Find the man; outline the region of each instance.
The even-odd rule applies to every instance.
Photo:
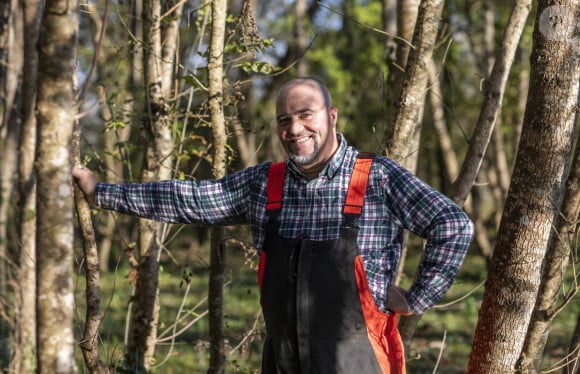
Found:
[[[267,332],[263,353],[262,373],[405,373],[403,346],[397,328],[397,314],[405,315],[423,313],[445,294],[460,268],[473,235],[473,224],[459,207],[388,158],[364,153],[348,146],[343,136],[336,131],[338,112],[326,87],[318,79],[299,78],[289,81],[280,91],[276,104],[279,137],[290,159],[282,163],[265,163],[227,176],[219,180],[195,181],[165,181],[143,184],[114,185],[96,182],[95,176],[86,168],[77,168],[72,172],[88,199],[100,207],[160,221],[209,225],[249,224],[260,255],[259,279],[262,306]],[[425,253],[419,267],[416,280],[407,293],[391,283],[400,257],[405,228],[426,239]]]

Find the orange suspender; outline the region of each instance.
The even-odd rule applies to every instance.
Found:
[[[267,182],[267,199],[266,211],[279,210],[282,204],[283,186],[286,164],[285,162],[279,162],[277,163],[272,163],[269,170]]]
[[[361,214],[370,170],[373,160],[372,156],[366,156],[369,154],[363,154],[359,153],[352,174],[343,210],[343,214],[352,214],[357,216]]]
[[[357,215],[361,214],[364,201],[364,197],[368,181],[368,177],[373,160],[374,155],[366,153],[359,153],[354,167],[349,185],[343,210],[343,214]],[[283,186],[286,162],[271,163],[268,175],[267,190],[267,197],[268,199],[266,209],[268,211],[277,210],[281,208],[283,196]]]

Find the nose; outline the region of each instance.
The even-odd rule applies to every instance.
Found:
[[[291,116],[289,119],[287,130],[290,134],[295,134],[301,132],[299,131],[303,129],[303,123],[302,119],[299,118],[299,116]]]

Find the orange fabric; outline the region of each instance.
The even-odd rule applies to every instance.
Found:
[[[285,170],[286,165],[285,162],[280,162],[278,163],[272,163],[269,169],[268,177],[267,190],[267,204],[266,209],[267,211],[279,209],[281,208],[282,202],[283,186]]]
[[[354,214],[359,215],[361,214],[364,201],[364,197],[367,185],[369,172],[373,161],[373,158],[357,158],[352,174],[343,211],[344,214]]]
[[[387,314],[379,310],[375,304],[369,288],[360,254],[355,260],[355,272],[362,309],[367,328],[368,336],[378,361],[382,369],[385,374],[406,374],[404,354],[404,346],[397,327],[397,316],[394,314]]]

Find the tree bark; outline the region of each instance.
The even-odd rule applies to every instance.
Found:
[[[0,106],[4,106],[4,113],[1,119],[0,134],[0,157],[2,164],[0,171],[0,300],[10,300],[8,284],[9,274],[13,274],[16,270],[9,267],[8,262],[10,251],[8,238],[10,219],[10,207],[17,184],[16,174],[18,163],[18,145],[21,129],[21,122],[19,114],[21,98],[22,72],[23,66],[23,16],[18,0],[8,0],[0,8],[2,15],[6,20],[6,28],[0,38],[0,54],[2,58],[0,72],[4,78],[0,85]],[[7,367],[10,360],[10,353],[9,344],[13,329],[9,322],[0,317],[0,368]]]
[[[101,363],[99,357],[99,327],[102,320],[100,303],[101,299],[100,284],[99,261],[95,236],[91,214],[91,209],[82,192],[75,183],[74,190],[75,205],[81,233],[84,258],[85,277],[86,281],[85,298],[86,303],[85,322],[82,339],[80,343],[80,347],[82,351],[85,363],[90,373],[105,373],[106,369]],[[74,129],[72,142],[73,150],[72,160],[74,165],[80,165],[80,134],[78,120]]]
[[[580,373],[580,312],[578,316],[575,329],[571,339],[570,345],[568,350],[567,361],[566,360],[567,365],[563,372],[566,374],[576,374]]]
[[[225,130],[225,120],[223,104],[224,93],[223,82],[223,57],[226,32],[227,0],[214,0],[211,5],[212,13],[212,21],[208,67],[209,105],[211,117],[213,140],[213,176],[217,179],[226,175],[226,152],[227,138]],[[211,244],[210,267],[208,295],[210,342],[210,365],[207,373],[218,374],[224,373],[226,357],[224,343],[223,320],[223,292],[226,257],[224,228],[216,227],[211,229]]]
[[[144,123],[144,135],[147,140],[147,146],[141,178],[141,182],[146,182],[170,179],[172,175],[172,154],[174,146],[171,130],[171,106],[175,68],[177,29],[175,24],[179,21],[183,4],[172,1],[163,4],[163,8],[160,0],[146,0],[143,7],[144,53],[146,104]],[[130,368],[150,370],[155,349],[159,311],[159,300],[158,277],[160,249],[164,239],[163,224],[139,218],[139,256],[136,279],[131,330],[127,351],[127,360]],[[173,9],[169,19],[162,18],[162,10]]]
[[[480,169],[483,158],[491,136],[503,97],[509,72],[513,63],[515,53],[525,25],[526,20],[530,11],[532,0],[518,0],[514,5],[511,15],[503,35],[501,44],[497,51],[494,65],[489,78],[484,81],[484,102],[469,145],[468,151],[458,177],[454,184],[451,199],[459,205],[463,205]]]
[[[36,209],[38,216],[36,237],[37,259],[37,371],[41,373],[77,373],[74,357],[74,341],[73,326],[74,296],[72,280],[73,249],[74,235],[72,219],[73,207],[70,156],[70,146],[75,115],[74,108],[74,80],[77,36],[78,32],[78,2],[69,0],[49,0],[45,3],[43,20],[38,46],[40,66],[38,75],[37,108],[38,132],[38,145],[36,158],[37,186],[37,202]]]
[[[563,196],[565,180],[568,170],[575,130],[580,71],[575,43],[570,43],[575,24],[573,20],[578,8],[577,1],[569,1],[562,5],[567,11],[559,17],[549,17],[562,22],[548,23],[558,38],[549,38],[542,15],[550,2],[540,0],[534,35],[534,45],[531,57],[530,87],[520,145],[518,150],[512,179],[496,241],[496,246],[492,257],[468,368],[469,373],[512,372],[515,368],[516,362],[520,355],[539,289],[541,269],[548,243],[558,216]]]
[[[550,332],[550,326],[554,318],[570,300],[564,300],[564,305],[558,305],[564,279],[571,255],[571,247],[576,237],[578,220],[580,213],[580,147],[576,147],[575,155],[567,181],[560,216],[554,229],[555,233],[551,238],[544,263],[542,279],[534,311],[528,329],[522,352],[518,361],[518,371],[522,373],[534,373],[539,371],[543,352]]]
[[[412,42],[414,48],[410,51],[406,65],[400,95],[394,110],[394,124],[389,129],[386,141],[386,155],[411,171],[415,171],[421,130],[421,123],[426,95],[428,79],[428,69],[432,55],[444,2],[443,0],[422,0],[419,6]],[[408,348],[420,316],[410,316],[401,319],[399,328],[404,344]],[[396,273],[400,275],[404,261],[406,249],[404,250]],[[400,54],[406,51],[397,49],[397,60],[402,59]],[[398,12],[404,11],[405,7],[400,7],[398,2]]]
[[[22,129],[19,144],[19,161],[18,165],[19,189],[19,202],[18,206],[20,247],[18,276],[20,288],[17,292],[15,311],[15,346],[12,367],[15,373],[28,373],[33,372],[36,365],[35,355],[36,341],[36,245],[35,241],[36,233],[36,178],[34,170],[34,162],[36,149],[37,126],[35,113],[36,103],[36,87],[38,63],[38,54],[36,49],[39,33],[42,11],[41,2],[37,0],[26,0],[23,4],[23,10],[25,23],[24,32],[24,60],[28,62],[23,67],[23,75],[27,77],[22,83],[22,103],[21,107]]]
[[[420,6],[412,42],[414,48],[410,51],[408,60],[406,65],[402,88],[394,113],[394,124],[386,142],[386,152],[389,157],[411,170],[415,170],[418,141],[421,130],[420,122],[425,100],[428,80],[428,66],[432,57],[433,48],[437,37],[439,24],[444,2],[443,0],[422,0]]]

